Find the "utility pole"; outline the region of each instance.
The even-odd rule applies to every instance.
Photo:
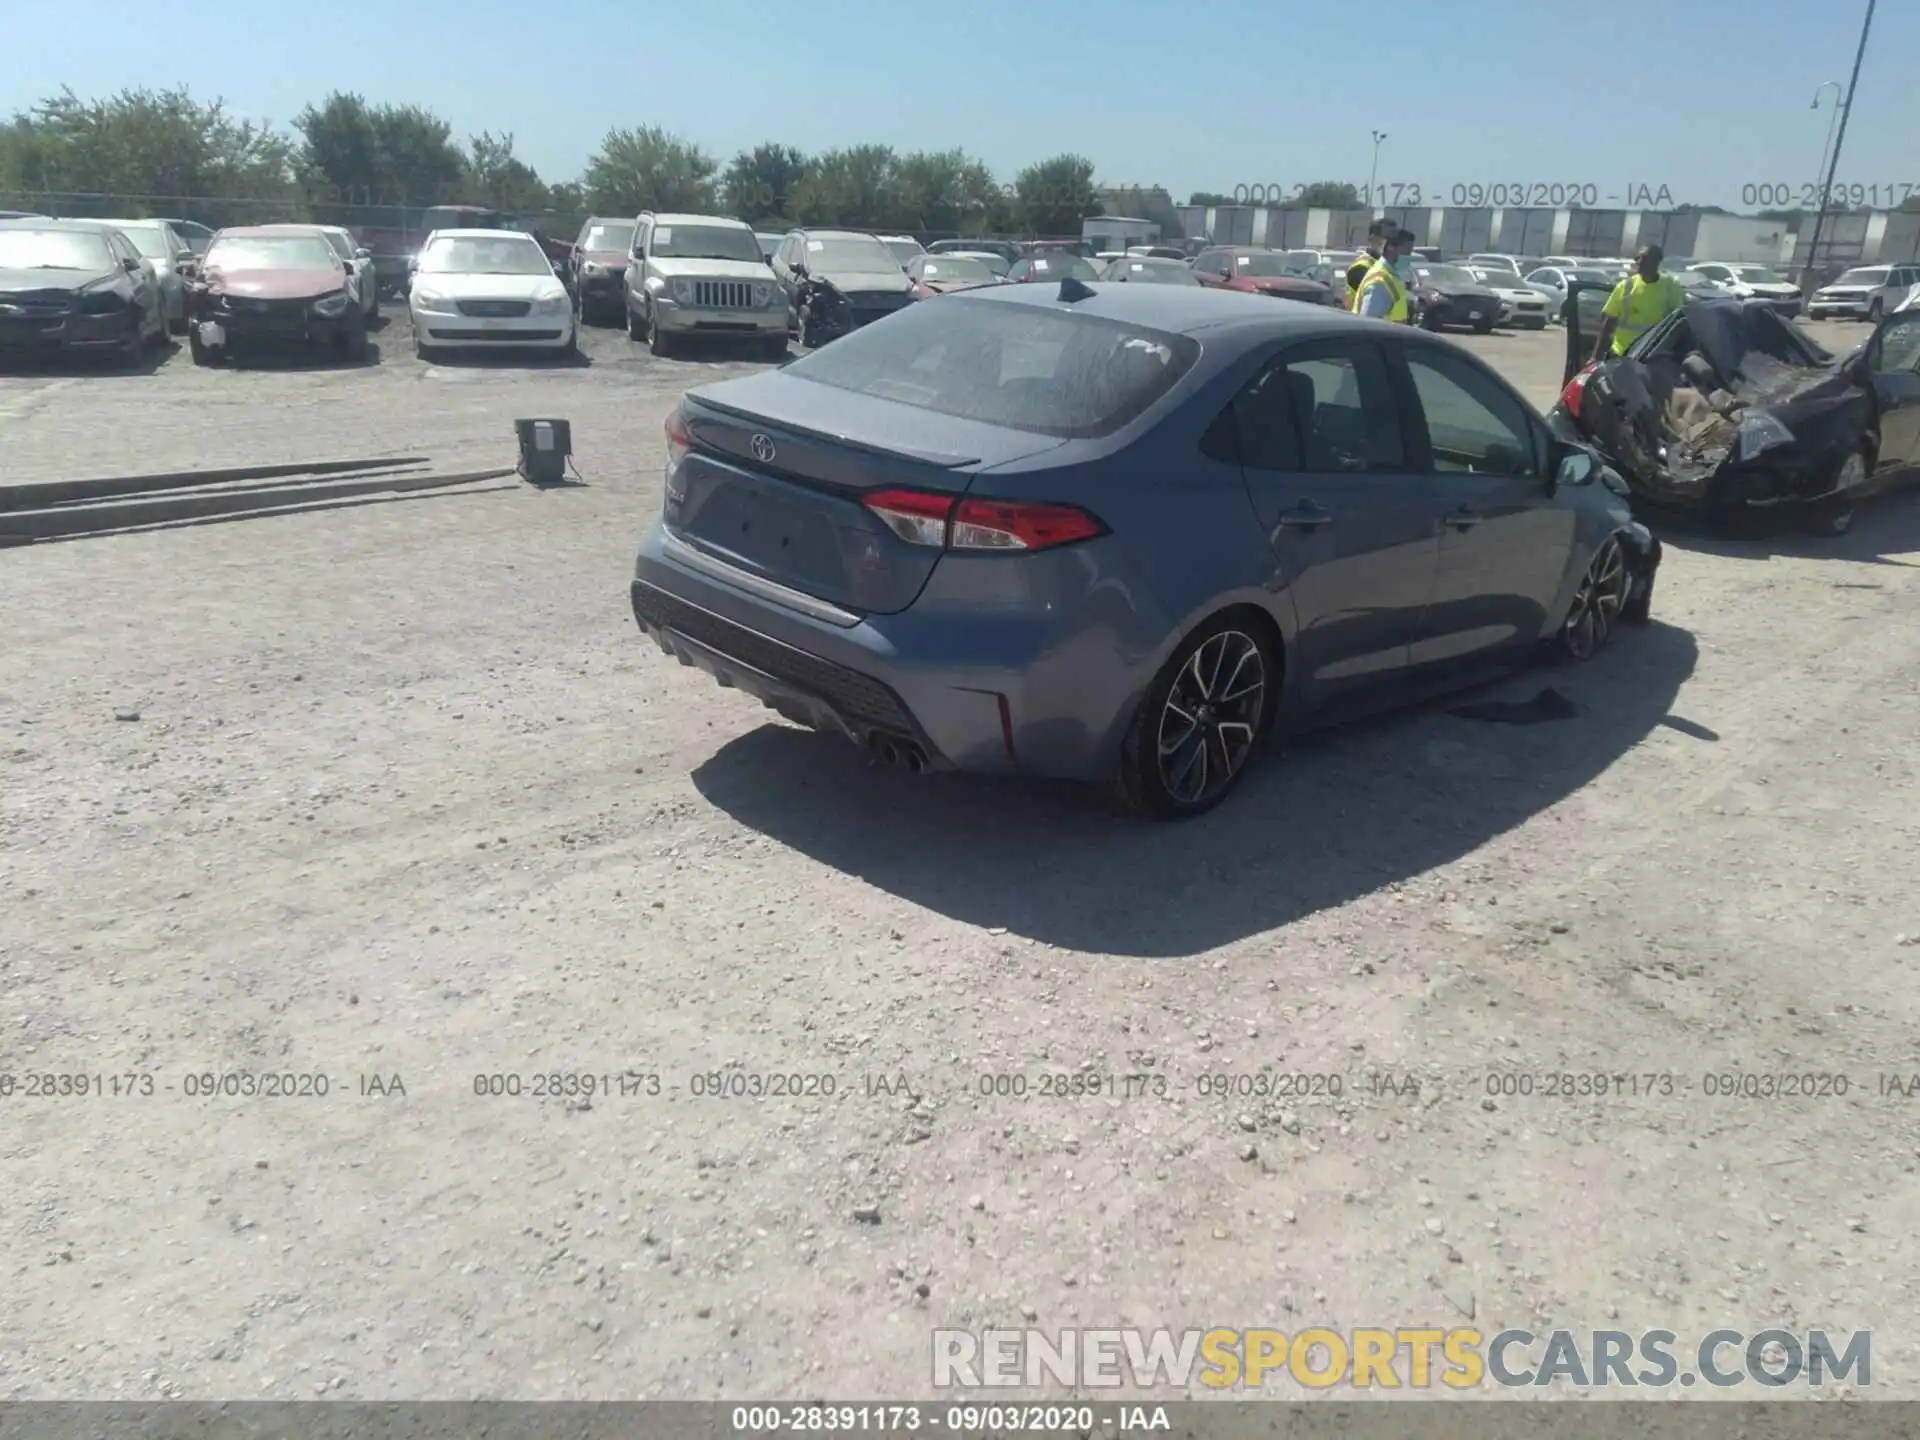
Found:
[[[1801,283],[1803,291],[1810,291],[1821,238],[1835,175],[1849,120],[1875,8],[1876,0],[1868,0],[1855,60],[1846,95],[1842,103],[1826,174],[1820,190],[1819,205],[1807,257],[1802,266]]]
[[[1370,171],[1367,200],[1373,214],[1377,219],[1381,210],[1375,192],[1377,176],[1379,151],[1382,143],[1387,136],[1386,132],[1376,130],[1371,132],[1373,147],[1372,167]]]

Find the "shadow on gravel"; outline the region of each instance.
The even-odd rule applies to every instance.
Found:
[[[1690,633],[1658,623],[1624,633],[1596,662],[1550,671],[1552,684],[1577,706],[1577,718],[1532,727],[1479,723],[1446,714],[1462,697],[1294,740],[1263,763],[1221,807],[1192,823],[1158,824],[1116,816],[1082,788],[945,776],[922,780],[871,766],[843,740],[772,723],[727,744],[691,776],[703,796],[742,823],[816,860],[953,919],[1081,951],[1152,957],[1187,956],[1275,928],[1455,860],[1579,790],[1663,723],[1698,654]],[[1529,672],[1482,690],[1482,698],[1519,701],[1537,692],[1549,672]],[[1672,728],[1689,737],[1706,728],[1685,720]]]
[[[1765,560],[1780,557],[1841,560],[1914,567],[1920,560],[1888,558],[1920,551],[1920,484],[1912,484],[1862,502],[1848,533],[1834,538],[1808,535],[1785,521],[1756,517],[1743,520],[1737,533],[1719,533],[1693,517],[1655,510],[1635,509],[1635,515],[1671,547],[1734,559]]]
[[[552,352],[533,349],[489,348],[454,348],[435,348],[422,362],[436,367],[493,370],[563,370],[589,368],[593,362],[586,354],[579,352]]]
[[[304,372],[351,371],[377,367],[382,361],[382,346],[370,338],[363,358],[347,359],[329,347],[257,342],[240,350],[231,350],[216,364],[203,367],[210,370]]]
[[[143,348],[136,361],[130,362],[117,355],[56,350],[45,354],[15,352],[0,354],[0,376],[38,378],[117,376],[152,376],[183,348],[176,339],[170,335]]]

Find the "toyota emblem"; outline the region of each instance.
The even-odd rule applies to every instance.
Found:
[[[777,456],[777,449],[770,437],[763,433],[756,433],[751,437],[750,446],[753,455],[761,464],[771,464]]]

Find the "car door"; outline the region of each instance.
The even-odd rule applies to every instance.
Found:
[[[1876,476],[1885,479],[1903,470],[1920,465],[1920,310],[1891,315],[1883,319],[1864,351],[1864,367],[1876,393],[1880,415],[1880,444]]]
[[[1411,647],[1410,664],[1416,672],[1505,661],[1528,650],[1547,628],[1549,610],[1559,595],[1575,536],[1575,515],[1557,503],[1547,484],[1550,448],[1547,430],[1521,398],[1487,368],[1465,352],[1437,344],[1395,344],[1396,380],[1403,385],[1402,404],[1410,413],[1412,459],[1431,477],[1439,518],[1437,573],[1431,600]]]
[[[651,216],[641,215],[636,220],[622,283],[628,314],[636,313],[636,300],[648,294],[646,283],[649,273],[649,253],[653,224]]]
[[[125,237],[116,231],[111,231],[105,236],[113,259],[130,275],[134,302],[144,315],[163,310],[163,302],[154,268]]]
[[[1203,251],[1195,260],[1193,270],[1196,279],[1203,285],[1216,286],[1224,282],[1225,276],[1225,262],[1222,252],[1215,250]]]
[[[1339,338],[1298,342],[1280,349],[1238,395],[1210,435],[1210,445],[1220,445],[1223,426],[1296,612],[1298,628],[1294,659],[1302,702],[1315,709],[1358,700],[1403,676],[1411,641],[1431,592],[1438,560],[1437,524],[1430,482],[1410,469],[1386,361],[1372,339]]]

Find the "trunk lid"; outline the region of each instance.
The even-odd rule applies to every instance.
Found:
[[[771,371],[689,393],[682,410],[695,446],[668,477],[665,524],[675,536],[725,563],[789,589],[859,613],[898,613],[916,600],[944,552],[902,540],[862,504],[862,497],[895,488],[960,496],[983,470],[1058,447],[1062,440],[965,420]]]

